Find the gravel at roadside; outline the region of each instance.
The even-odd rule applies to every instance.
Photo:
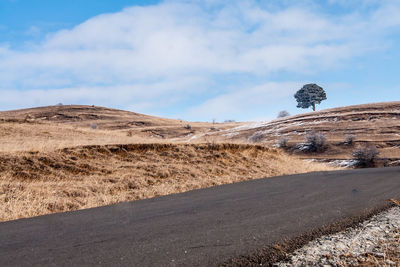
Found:
[[[400,207],[397,206],[379,214],[366,221],[357,227],[332,235],[323,236],[309,243],[289,256],[289,260],[286,262],[276,263],[275,266],[283,267],[290,266],[357,266],[361,265],[366,266],[400,266]]]

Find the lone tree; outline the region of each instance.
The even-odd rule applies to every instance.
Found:
[[[326,94],[322,87],[321,87],[316,84],[306,84],[299,90],[298,90],[294,96],[296,100],[298,103],[297,107],[300,108],[308,108],[312,106],[313,110],[314,112],[315,110],[315,106],[316,104],[320,104],[320,102],[327,99]]]

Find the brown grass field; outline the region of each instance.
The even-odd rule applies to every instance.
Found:
[[[0,170],[0,221],[93,207],[127,201],[148,198],[218,185],[271,176],[334,169],[324,165],[307,163],[284,154],[274,149],[258,146],[231,144],[188,144],[184,145],[166,144],[133,144],[129,145],[89,146],[62,149],[51,152],[18,152],[0,154],[1,165]]]
[[[46,107],[0,112],[0,152],[37,151],[50,151],[61,148],[85,145],[124,144],[133,143],[169,143],[184,142],[194,134],[206,134],[217,130],[212,123],[190,122],[179,120],[166,119],[125,111],[100,107],[88,106],[51,106]],[[225,130],[241,124],[237,123],[225,123],[219,125],[218,130]]]
[[[298,115],[260,124],[248,123],[222,123],[188,122],[180,120],[166,119],[120,110],[91,106],[54,106],[21,110],[0,112],[0,221],[112,204],[117,202],[148,198],[223,184],[271,176],[336,169],[332,166],[301,160],[313,158],[347,158],[351,149],[342,145],[344,134],[357,134],[356,144],[375,143],[385,157],[399,158],[400,136],[400,102],[348,107]],[[330,147],[325,153],[313,155],[290,153],[271,147],[283,136],[288,136],[292,145],[302,141],[306,132],[317,131],[327,135]],[[260,130],[266,137],[258,144],[249,144],[249,137]]]

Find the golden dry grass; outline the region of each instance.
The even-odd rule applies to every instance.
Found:
[[[180,120],[167,119],[119,110],[100,107],[84,106],[50,106],[38,108],[0,112],[0,152],[43,151],[52,151],[56,149],[85,145],[95,145],[141,143],[173,143],[186,142],[194,135],[201,135],[228,129],[242,124],[240,123],[227,123],[215,124],[204,122],[188,122]],[[96,125],[95,130],[90,125]],[[190,128],[185,127],[190,124]]]
[[[0,221],[105,205],[126,201],[148,198],[218,185],[271,176],[334,169],[328,166],[314,163],[308,163],[269,148],[251,145],[212,144],[217,141],[222,142],[226,140],[217,138],[218,133],[244,124],[240,123],[213,124],[202,122],[189,122],[160,118],[131,112],[92,106],[54,106],[22,110],[0,112]],[[208,144],[183,144],[188,142],[208,142]],[[200,140],[190,140],[195,135],[203,136]]]
[[[233,129],[246,123],[224,123],[188,122],[161,118],[130,112],[94,106],[55,106],[4,112],[0,113],[0,221],[111,204],[119,202],[147,198],[217,185],[271,176],[334,169],[326,165],[308,163],[270,148],[243,144],[248,142],[248,137],[256,131],[270,131],[266,143],[270,145],[276,141],[276,134],[290,136],[292,142],[300,142],[306,132],[313,130],[328,133],[330,142],[339,142],[345,133],[356,133],[358,142],[381,142],[380,152],[392,157],[400,156],[397,147],[399,131],[398,124],[400,102],[349,107],[299,115],[278,120],[264,127],[244,130],[233,130],[237,135],[229,136]],[[343,151],[334,149],[321,157],[341,156]],[[226,142],[238,144],[213,144]],[[194,143],[189,146],[181,143]]]
[[[34,152],[0,153],[0,210],[0,221],[10,220],[27,217],[112,204],[118,202],[142,199],[224,184],[271,176],[318,171],[332,170],[334,168],[321,164],[307,163],[273,149],[261,146],[230,144],[175,144],[133,144],[129,145],[89,146],[62,149],[50,152]]]
[[[41,151],[53,151],[57,149],[86,145],[98,145],[132,143],[157,142],[160,140],[147,137],[133,136],[127,136],[127,134],[123,132],[97,129],[93,131],[93,129],[60,124],[59,125],[45,124],[32,124],[10,123],[0,123],[0,152],[4,152]]]

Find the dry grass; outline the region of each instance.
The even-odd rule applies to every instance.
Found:
[[[377,146],[383,158],[400,159],[400,127],[398,122],[400,118],[400,102],[388,102],[344,107],[302,114],[278,119],[268,123],[258,125],[242,123],[222,123],[188,122],[180,120],[167,119],[114,109],[88,106],[54,106],[12,111],[0,112],[0,151],[41,151],[81,145],[124,143],[180,143],[184,142],[197,143],[215,142],[224,143],[250,143],[250,137],[256,133],[262,133],[264,137],[260,142],[270,145],[275,145],[282,137],[289,138],[288,147],[304,142],[306,135],[311,132],[323,133],[327,138],[329,149],[319,155],[300,155],[305,158],[338,159],[349,159],[355,146],[369,144]],[[345,138],[349,135],[356,135],[355,145],[345,145]],[[90,124],[95,124],[99,127],[95,130],[90,128]],[[184,126],[190,124],[190,129]]]
[[[188,122],[180,120],[167,119],[130,112],[100,107],[84,106],[51,106],[39,108],[0,112],[0,152],[43,151],[52,151],[66,147],[89,145],[123,144],[132,143],[173,143],[186,142],[194,135],[205,135],[234,127],[241,123],[232,123],[214,124],[203,122]],[[91,125],[96,125],[96,129],[92,129]],[[191,124],[189,130],[185,125]]]
[[[261,128],[233,131],[238,135],[229,136],[233,129],[245,123],[230,123],[216,124],[167,119],[130,112],[93,106],[55,106],[13,111],[0,112],[0,217],[1,221],[110,204],[125,201],[148,198],[217,185],[270,176],[334,169],[328,166],[315,163],[306,163],[298,158],[286,155],[276,150],[259,146],[240,144],[214,144],[214,142],[245,143],[254,132],[263,130],[270,145],[283,136],[291,137],[289,143],[301,138],[310,130],[328,133],[328,141],[344,139],[344,133],[357,135],[357,142],[366,142],[372,138],[374,142],[383,142],[379,148],[383,155],[399,156],[399,151],[392,148],[398,145],[399,128],[396,122],[399,117],[400,103],[391,103],[351,107],[301,115],[280,119]],[[188,142],[201,144],[183,145]],[[343,152],[333,151],[336,156]]]
[[[75,126],[59,124],[60,125],[44,124],[31,124],[9,123],[0,123],[0,152],[5,152],[42,151],[53,151],[57,149],[86,145],[101,145],[112,144],[135,143],[160,142],[159,140],[148,137],[133,135],[135,136],[129,136],[123,132],[97,129],[95,130],[88,128],[79,128]]]
[[[305,153],[301,155],[304,158],[339,159],[350,159],[352,150],[359,145],[372,145],[377,147],[381,153],[380,158],[400,159],[400,102],[389,102],[387,103],[378,103],[344,107],[308,113],[287,117],[264,123],[250,124],[234,129],[230,129],[213,134],[218,140],[231,141],[245,141],[250,142],[251,137],[256,133],[264,136],[260,143],[271,145],[275,145],[284,137],[289,139],[288,146],[294,147],[299,144],[305,142],[305,138],[309,133],[314,132],[320,133],[326,136],[329,147],[324,153],[310,155]],[[356,135],[355,144],[351,145],[345,144],[347,135]]]
[[[216,124],[166,119],[131,112],[92,106],[52,106],[23,110],[0,112],[0,209],[0,221],[112,204],[117,202],[135,200],[246,180],[288,174],[333,169],[328,166],[304,162],[296,158],[285,155],[273,149],[251,145],[220,145],[210,144],[184,145],[185,142],[201,142],[212,143],[216,141],[225,142],[217,138],[219,133],[243,124],[231,123]],[[195,135],[203,136],[201,140],[191,139]]]
[[[227,144],[223,145],[212,144],[194,145],[149,144],[129,145],[92,146],[68,148],[51,152],[34,152],[0,153],[0,182],[0,221],[93,207],[111,204],[119,202],[148,198],[218,185],[271,176],[329,170],[334,168],[325,165],[309,163],[286,155],[274,149],[260,146]]]

